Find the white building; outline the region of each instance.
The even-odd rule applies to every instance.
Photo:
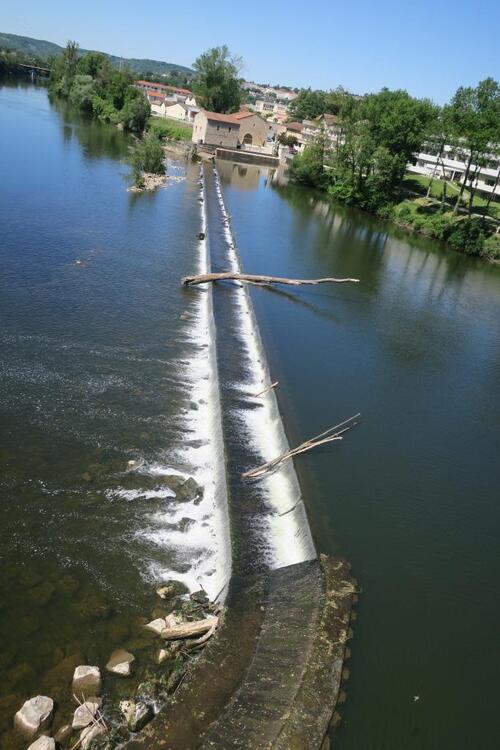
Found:
[[[425,151],[416,154],[412,163],[408,164],[407,168],[409,172],[433,177],[437,179],[446,179],[462,183],[465,175],[469,154],[467,150],[459,147],[446,145],[440,157],[437,150],[430,145]],[[500,181],[499,177],[500,163],[500,156],[490,155],[486,165],[478,167],[472,163],[469,174],[469,179],[472,179],[472,186],[478,191],[488,195],[493,193],[495,197],[500,196]]]

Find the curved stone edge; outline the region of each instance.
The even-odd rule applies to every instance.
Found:
[[[175,693],[161,709],[153,721],[123,746],[128,750],[154,750],[161,748],[171,750],[185,750],[199,747],[206,730],[219,716],[244,679],[248,666],[255,652],[262,625],[268,593],[268,579],[260,576],[255,578],[242,580],[237,577],[232,577],[226,604],[226,608],[221,625],[198,658],[189,665],[186,677]]]
[[[127,750],[190,750],[205,747],[205,740],[244,682],[258,646],[269,601],[269,590],[273,572],[251,580],[232,579],[224,620],[200,657],[190,665],[185,680],[152,722],[139,734],[124,745]],[[349,564],[344,560],[323,555],[320,557],[323,588],[320,613],[304,671],[293,700],[282,717],[282,725],[269,747],[273,750],[319,750],[326,736],[338,702],[347,640],[351,637],[350,623],[352,606],[356,593],[356,583],[350,574]],[[226,737],[223,748],[246,748],[250,750],[263,750],[244,737]]]
[[[272,750],[317,750],[321,747],[327,733],[337,705],[340,691],[347,640],[351,637],[350,625],[353,600],[356,593],[356,583],[350,574],[350,567],[346,560],[320,555],[324,586],[323,608],[317,631],[315,642],[308,661],[308,668],[286,721],[274,745]]]

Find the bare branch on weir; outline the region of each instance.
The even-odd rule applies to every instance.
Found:
[[[330,277],[315,279],[295,279],[262,275],[247,274],[231,272],[223,272],[219,273],[210,273],[184,277],[182,280],[182,285],[186,286],[226,280],[231,280],[256,284],[282,284],[295,286],[304,285],[315,285],[325,283],[359,283],[359,279],[353,278],[334,278]]]
[[[359,423],[355,421],[361,414],[359,413],[308,440],[298,446],[254,469],[247,471],[242,474],[242,478],[257,479],[264,475],[285,461],[319,446],[342,439],[342,435]]]

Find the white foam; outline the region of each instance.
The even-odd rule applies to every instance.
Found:
[[[150,573],[158,580],[174,578],[183,582],[192,590],[203,588],[211,599],[223,596],[231,574],[231,554],[222,426],[215,342],[215,326],[212,307],[212,290],[208,284],[193,290],[194,301],[186,316],[186,343],[189,356],[179,362],[180,378],[184,381],[188,398],[198,408],[187,410],[182,416],[182,426],[185,433],[194,437],[191,445],[188,438],[175,452],[173,457],[182,470],[157,464],[146,468],[150,474],[190,474],[203,489],[203,498],[199,505],[192,503],[183,503],[173,510],[169,507],[166,513],[156,517],[157,527],[140,532],[141,536],[151,542],[167,548],[175,553],[183,552],[183,562],[190,564],[188,573],[175,570],[175,566],[164,568],[155,563],[150,568]],[[197,274],[207,273],[210,268],[208,248],[203,176],[200,168],[201,228],[204,238],[198,242]],[[184,532],[173,530],[170,525],[181,518],[188,518],[194,523]]]
[[[274,391],[270,390],[263,396],[256,399],[255,395],[272,384],[266,358],[252,304],[247,288],[243,284],[235,282],[235,292],[234,296],[239,323],[237,332],[246,358],[245,367],[249,377],[237,386],[249,401],[253,399],[260,408],[242,410],[243,426],[247,438],[262,457],[263,463],[287,451],[289,447]],[[292,463],[288,462],[272,473],[259,480],[256,488],[263,493],[273,512],[266,516],[267,540],[271,548],[271,567],[280,567],[315,558],[316,554],[301,496],[300,486]],[[239,273],[241,269],[217,171],[214,168],[216,189],[224,224],[224,232],[228,248],[229,270]]]

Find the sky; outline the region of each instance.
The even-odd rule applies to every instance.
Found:
[[[190,66],[199,54],[210,47],[227,44],[233,54],[243,57],[243,77],[256,82],[328,89],[341,86],[354,93],[377,91],[383,87],[407,89],[414,96],[431,98],[438,103],[447,102],[460,85],[470,86],[489,76],[500,79],[500,0],[357,0],[287,0],[270,0],[266,3],[218,0],[178,2],[167,0],[144,0],[140,3],[123,0],[24,0],[20,3],[6,3],[0,15],[0,31],[49,40],[64,45],[68,39],[74,39],[84,48],[96,49],[126,57],[145,57]]]

